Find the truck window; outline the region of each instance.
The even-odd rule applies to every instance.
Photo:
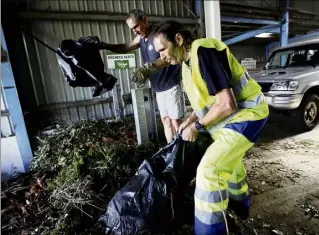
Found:
[[[268,66],[269,69],[274,68],[279,68],[283,67],[286,63],[287,60],[293,52],[293,50],[288,50],[286,51],[276,52],[272,58]],[[282,62],[283,61],[285,62]]]
[[[319,50],[309,50],[308,53],[307,57],[307,61],[308,61],[310,65],[314,66],[319,65]]]
[[[296,50],[298,51],[293,51],[295,52],[291,55],[290,60],[288,66],[289,67],[300,66],[305,65],[306,61],[305,55],[306,51],[304,50]]]
[[[274,51],[269,59],[266,64],[264,69],[285,68],[289,67],[308,66],[314,66],[319,65],[319,44],[310,44],[312,45],[307,45],[303,46],[287,48],[288,49]]]

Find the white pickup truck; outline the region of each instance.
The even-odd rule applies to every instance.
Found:
[[[306,131],[313,129],[317,125],[319,114],[319,40],[317,41],[311,41],[303,43],[294,44],[279,48],[273,51],[262,71],[251,75],[260,85],[270,107],[271,111],[279,112],[284,114],[288,114],[297,125],[300,128]]]

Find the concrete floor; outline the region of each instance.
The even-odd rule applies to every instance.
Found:
[[[283,234],[319,234],[319,128],[319,124],[314,130],[303,133],[299,133],[291,126],[287,122],[285,117],[276,116],[270,119],[263,132],[260,139],[253,149],[247,155],[245,161],[247,169],[252,198],[252,209],[251,220],[245,223],[251,223],[255,226],[261,228],[255,230],[260,234],[268,234],[267,232],[279,231]]]
[[[240,231],[230,234],[251,235],[266,235],[270,234],[299,235],[319,235],[319,125],[312,131],[301,133],[296,131],[294,127],[287,121],[287,117],[272,115],[261,134],[260,138],[253,148],[247,153],[244,161],[246,166],[250,190],[250,194],[252,198],[251,215],[249,219],[244,221],[240,221],[241,227]],[[161,123],[159,120],[158,127],[160,140],[165,144],[165,139]],[[189,226],[182,234],[192,234],[192,225]]]

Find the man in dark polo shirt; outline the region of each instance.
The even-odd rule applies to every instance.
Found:
[[[170,65],[170,61],[161,60],[159,53],[155,50],[152,38],[149,37],[153,27],[148,21],[144,12],[138,9],[133,9],[128,15],[126,22],[129,27],[134,32],[136,36],[133,41],[122,44],[111,44],[103,42],[100,43],[100,48],[103,49],[118,53],[127,53],[140,47],[143,62],[143,66],[138,67],[131,80],[139,85],[143,85],[150,79],[151,87],[156,93],[156,98],[161,117],[162,122],[164,126],[165,135],[168,143],[171,141],[174,135],[178,130],[184,115],[184,108],[183,95],[180,83],[181,81],[181,69],[180,65]]]

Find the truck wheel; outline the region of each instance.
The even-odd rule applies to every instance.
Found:
[[[300,129],[304,131],[309,131],[313,129],[316,125],[318,121],[319,113],[319,98],[318,96],[313,94],[308,94],[303,100],[300,105],[298,109],[292,111],[292,119],[294,123]]]

